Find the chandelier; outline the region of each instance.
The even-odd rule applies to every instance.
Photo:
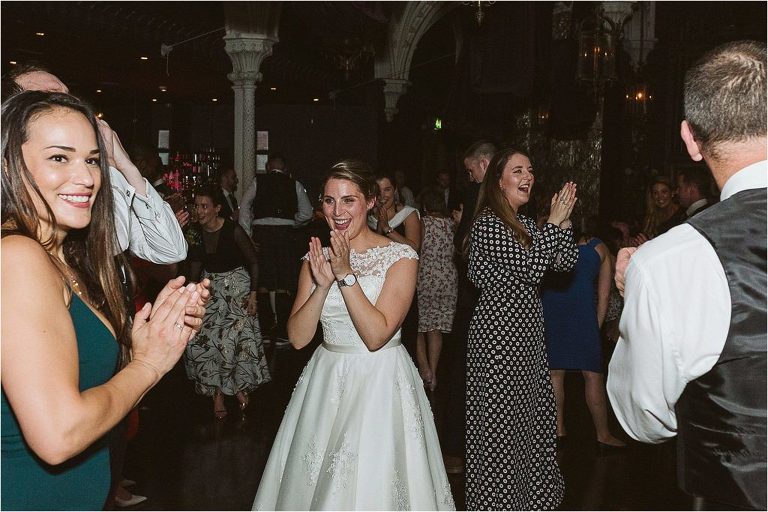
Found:
[[[578,25],[578,59],[577,76],[580,81],[591,85],[595,96],[601,96],[607,85],[617,80],[616,57],[624,23],[632,11],[632,2],[604,2],[597,5],[592,14],[581,21]]]
[[[343,72],[345,81],[349,80],[352,72],[358,69],[359,66],[367,62],[376,54],[372,44],[366,43],[357,37],[345,37],[338,42],[330,44],[331,49],[329,53],[337,69]]]
[[[467,1],[463,2],[463,5],[470,6],[476,6],[475,16],[478,26],[481,26],[485,16],[485,12],[483,10],[484,7],[489,7],[497,2],[493,1],[479,1]]]

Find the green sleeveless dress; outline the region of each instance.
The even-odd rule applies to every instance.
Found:
[[[48,465],[34,454],[25,442],[20,427],[3,390],[0,406],[2,441],[0,504],[1,510],[102,510],[110,488],[109,434],[104,436],[80,454],[61,464],[54,466]],[[110,379],[115,373],[118,359],[118,345],[113,335],[90,309],[76,294],[72,294],[70,313],[74,325],[77,341],[79,365],[79,387],[81,391],[101,385]]]

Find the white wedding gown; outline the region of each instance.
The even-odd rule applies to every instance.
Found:
[[[368,351],[353,325],[338,287],[334,285],[330,289],[321,314],[324,342],[315,352],[299,378],[275,440],[253,504],[255,510],[455,510],[432,414],[418,373],[406,349],[401,345],[399,330],[385,346],[374,352]],[[383,286],[387,269],[401,258],[418,258],[408,245],[393,243],[360,253],[350,252],[350,263],[365,294],[374,305]]]

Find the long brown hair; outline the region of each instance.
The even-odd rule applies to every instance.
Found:
[[[505,166],[512,156],[519,154],[529,158],[526,152],[513,148],[507,148],[496,152],[490,162],[481,186],[476,209],[474,213],[474,222],[486,207],[495,213],[512,232],[514,238],[526,249],[531,246],[532,239],[526,228],[517,217],[516,213],[508,203],[499,185]]]
[[[101,185],[91,210],[91,222],[85,228],[70,231],[64,240],[63,249],[66,264],[77,272],[90,301],[101,310],[112,326],[123,349],[124,357],[130,347],[129,318],[114,255],[119,253],[112,205],[113,201],[105,148],[99,132],[96,118],[88,105],[76,98],[66,94],[35,91],[26,91],[13,96],[2,103],[2,152],[3,156],[2,183],[2,236],[15,235],[25,236],[39,242],[47,252],[54,248],[54,235],[43,241],[40,216],[29,192],[30,188],[44,206],[54,234],[59,229],[54,213],[39,189],[23,158],[22,146],[28,139],[29,123],[40,115],[58,109],[68,109],[83,114],[94,130],[99,150]],[[69,280],[60,267],[56,264],[64,282]]]

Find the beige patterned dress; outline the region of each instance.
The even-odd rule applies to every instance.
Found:
[[[426,332],[437,330],[446,333],[451,331],[456,308],[458,275],[453,256],[454,249],[453,240],[456,225],[452,219],[425,215],[422,219],[425,228],[420,257],[420,262],[417,285],[418,295],[418,332]]]

